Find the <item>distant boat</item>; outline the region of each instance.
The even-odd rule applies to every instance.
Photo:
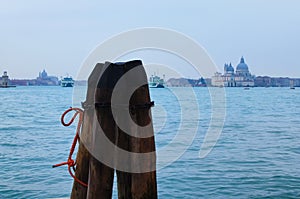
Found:
[[[74,79],[73,81],[72,77],[64,77],[61,81],[61,86],[64,87],[73,87],[74,85]]]
[[[165,88],[164,83],[164,79],[161,79],[159,76],[153,75],[149,78],[149,83],[148,83],[150,88]]]
[[[250,90],[250,88],[248,87],[244,87],[244,90]]]

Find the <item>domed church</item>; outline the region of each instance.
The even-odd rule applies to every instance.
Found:
[[[235,73],[233,67],[231,63],[227,65],[225,62],[224,68],[224,72],[223,74],[218,72],[216,72],[214,76],[212,78],[212,86],[231,87],[250,87],[254,86],[254,78],[255,78],[249,71],[248,65],[245,62],[244,57],[241,57],[240,63],[237,65]]]

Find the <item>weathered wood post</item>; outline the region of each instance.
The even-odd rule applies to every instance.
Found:
[[[117,169],[118,192],[118,197],[121,199],[134,198],[153,199],[157,198],[157,191],[156,172],[155,170],[156,166],[155,143],[150,108],[153,104],[150,100],[149,90],[147,82],[147,77],[141,61],[137,60],[126,63],[122,66],[124,73],[129,72],[138,67],[141,69],[131,73],[126,80],[122,82],[130,91],[132,86],[132,82],[144,82],[147,83],[137,88],[132,94],[128,103],[129,105],[129,109],[124,111],[129,111],[130,117],[136,125],[143,127],[149,125],[149,128],[142,129],[138,130],[136,126],[132,125],[127,127],[130,132],[124,132],[122,129],[118,128],[117,141],[118,147],[119,147],[133,154],[127,158],[129,159],[125,163],[129,164],[129,172],[118,170]],[[153,153],[153,155],[145,159],[138,158],[133,155],[135,153],[140,154]],[[120,159],[121,154],[117,154],[117,158]],[[126,95],[121,93],[120,96],[121,97]],[[122,92],[130,92],[125,90]],[[122,120],[122,117],[117,119]],[[123,165],[118,166],[122,168]],[[127,134],[131,132],[131,135]],[[124,164],[124,162],[120,163]]]
[[[94,110],[94,96],[98,81],[98,77],[99,77],[103,68],[103,64],[97,64],[92,72],[89,77],[88,81],[88,85],[86,97],[86,101],[82,105],[84,109],[84,113],[81,134],[80,138],[86,140],[91,139],[92,135],[93,124]],[[83,142],[79,141],[79,146],[76,159],[76,169],[75,176],[82,181],[86,183],[88,182],[89,168],[89,161],[91,157],[88,151]],[[75,181],[74,181],[72,190],[71,195],[71,199],[85,199],[87,196],[87,187],[82,185]],[[89,106],[93,106],[92,108]]]
[[[87,195],[89,199],[97,199],[99,198],[108,199],[112,197],[113,184],[114,174],[114,168],[108,166],[99,161],[95,157],[91,157],[90,162],[90,169],[88,185],[88,191]],[[101,78],[97,77],[97,88],[94,94],[95,98],[95,103],[108,104],[110,103],[111,95],[115,84],[120,77],[120,73],[116,73],[116,71],[112,71],[113,67],[110,66],[110,63],[106,62],[104,68],[104,72],[101,73]],[[96,109],[96,113],[99,124],[103,130],[106,137],[113,143],[115,143],[115,135],[116,137],[115,128],[115,124],[110,107],[108,106],[99,107],[96,105],[94,105]],[[93,137],[96,137],[99,132],[94,132]],[[112,150],[107,152],[108,153],[113,154]]]

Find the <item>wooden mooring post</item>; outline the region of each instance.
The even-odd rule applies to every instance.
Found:
[[[93,118],[94,112],[93,108],[89,108],[88,105],[92,105],[94,102],[95,93],[97,85],[97,80],[100,75],[104,65],[102,64],[97,64],[91,73],[88,79],[88,85],[86,97],[86,101],[82,103],[84,109],[84,113],[81,134],[81,138],[89,139],[92,137],[93,127]],[[79,144],[76,160],[76,170],[75,174],[76,178],[81,180],[86,183],[88,182],[89,168],[89,163],[91,156],[84,144],[80,141]],[[82,185],[75,181],[74,181],[72,190],[71,195],[71,199],[85,199],[87,195],[87,187]]]
[[[114,176],[114,170],[117,174],[118,194],[118,198],[127,199],[156,199],[157,195],[155,143],[150,108],[153,104],[150,100],[149,91],[146,74],[140,60],[136,60],[124,63],[113,63],[97,64],[90,76],[88,82],[87,98],[85,103],[83,103],[84,111],[84,118],[82,128],[82,137],[76,159],[77,165],[75,175],[80,179],[88,183],[88,187],[86,188],[74,181],[71,198],[90,198],[88,199],[99,198],[108,199],[112,197]],[[98,136],[100,132],[95,130],[95,124],[92,122],[98,122],[106,138],[115,146],[114,149],[108,148],[104,153],[112,156],[111,159],[113,164],[109,165],[105,162],[102,162],[96,154],[100,151],[90,151],[98,148],[89,146],[90,144],[97,145],[93,139]],[[129,100],[124,104],[116,104],[112,103],[112,97],[126,98],[137,78],[146,84],[139,86],[130,95]],[[120,126],[119,122],[124,120],[123,114],[114,114],[119,108],[121,113],[127,111],[135,125],[128,123],[127,128]],[[124,80],[124,75],[128,74],[139,67],[138,73],[134,73],[128,78]],[[125,89],[116,90],[116,86],[121,81]],[[140,158],[144,154],[145,158]],[[117,95],[113,92],[119,92]],[[94,118],[95,113],[96,121]]]

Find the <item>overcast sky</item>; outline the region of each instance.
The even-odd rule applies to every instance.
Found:
[[[49,0],[0,0],[0,72],[7,70],[11,78],[35,78],[43,68],[51,75],[62,76],[68,74],[76,77],[81,65],[85,59],[94,48],[109,38],[122,32],[138,28],[149,27],[155,27],[171,29],[186,35],[199,43],[207,52],[221,71],[225,62],[232,62],[235,68],[243,55],[252,75],[261,75],[300,77],[300,66],[299,62],[300,48],[300,0],[209,0],[205,1],[201,0],[189,1],[160,0],[143,1],[139,0],[129,1],[117,1]],[[152,62],[141,54],[133,55],[144,60],[145,64]],[[195,77],[192,71],[185,76]],[[177,65],[181,62],[171,62],[171,64]]]

